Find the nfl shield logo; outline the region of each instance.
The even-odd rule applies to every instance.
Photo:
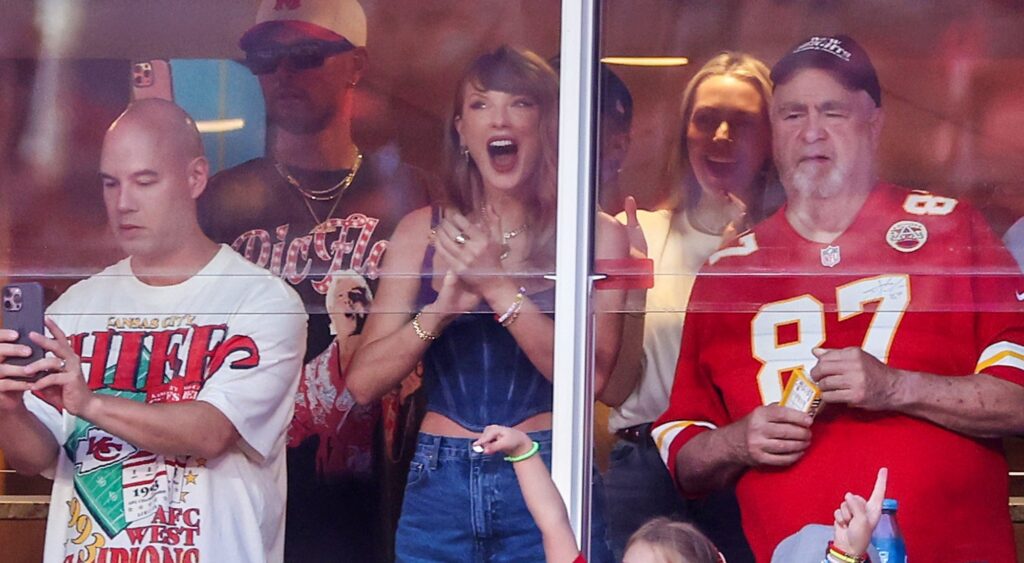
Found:
[[[821,264],[826,267],[834,267],[839,264],[841,259],[839,247],[831,245],[820,250]]]

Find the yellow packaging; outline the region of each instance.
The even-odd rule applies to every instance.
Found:
[[[792,373],[782,394],[781,405],[807,413],[815,416],[821,404],[821,391],[814,381],[800,368],[795,368]]]

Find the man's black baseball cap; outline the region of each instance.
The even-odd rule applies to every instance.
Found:
[[[771,71],[771,79],[775,86],[786,83],[798,69],[815,68],[828,71],[849,90],[863,90],[869,94],[877,106],[881,107],[881,90],[876,71],[864,49],[851,38],[845,35],[835,36],[814,36],[800,43],[774,65]]]

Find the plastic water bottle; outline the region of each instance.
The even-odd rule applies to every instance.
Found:
[[[883,501],[881,518],[872,535],[872,544],[878,552],[881,563],[907,563],[905,543],[897,521],[898,503],[896,499],[885,498]]]

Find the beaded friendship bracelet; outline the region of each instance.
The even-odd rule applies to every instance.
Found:
[[[843,563],[868,563],[871,559],[866,553],[861,556],[857,556],[846,552],[835,546],[833,541],[829,541],[826,551],[826,560],[830,562]]]
[[[523,303],[525,299],[525,295],[526,291],[524,287],[519,287],[516,295],[512,303],[502,315],[495,315],[496,321],[504,327],[508,327],[517,319]]]
[[[517,456],[508,456],[504,457],[505,461],[512,463],[523,461],[537,454],[540,448],[540,444],[536,441],[532,441],[532,447],[527,452]]]

